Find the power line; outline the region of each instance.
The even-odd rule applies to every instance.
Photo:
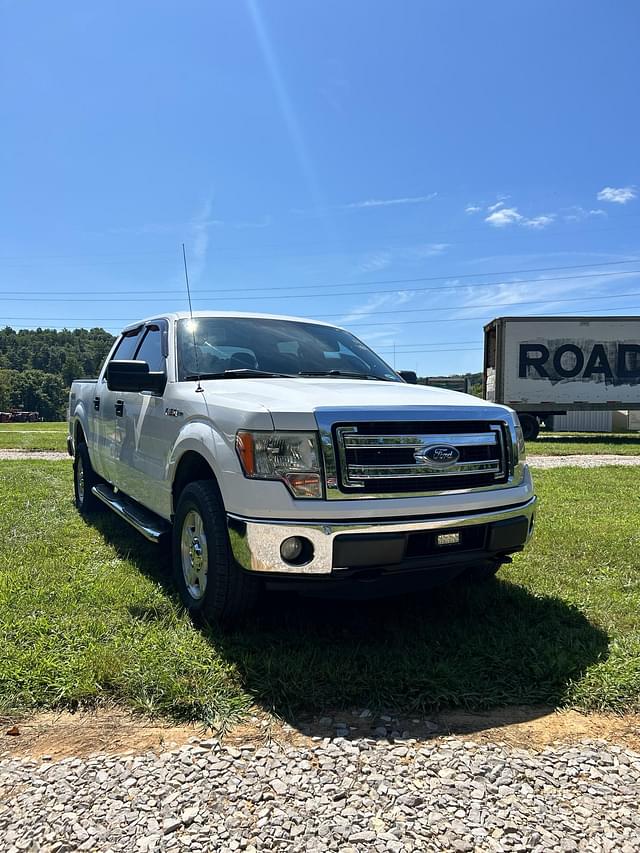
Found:
[[[402,350],[397,353],[400,356],[416,354],[431,354],[436,355],[441,352],[458,352],[462,353],[479,351],[484,350],[482,346],[478,347],[469,347],[463,348],[459,347],[449,348],[443,348],[431,350],[420,349],[406,350]],[[392,350],[389,346],[385,347],[371,347],[378,353],[386,352],[387,356],[391,354]]]
[[[595,301],[615,299],[621,299],[640,296],[640,292],[636,291],[620,294],[608,294],[600,296],[570,297],[556,297],[545,299],[537,299],[496,304],[492,303],[482,304],[472,303],[464,307],[465,311],[474,309],[501,308],[508,309],[515,306],[576,302],[581,301]],[[402,313],[417,313],[426,311],[430,313],[451,311],[451,307],[430,307],[424,308],[397,309],[388,311],[377,311],[377,315],[384,315]],[[371,323],[363,323],[356,318],[350,322],[344,322],[344,325],[357,327],[381,325],[384,321]],[[6,316],[5,320],[20,321],[31,319],[49,319],[61,322],[69,318],[49,318],[15,317]],[[321,315],[315,319],[322,319],[340,317],[344,314],[335,314],[331,315]],[[110,322],[128,322],[130,318],[110,318]],[[97,318],[76,318],[73,322],[81,321],[88,322]],[[402,324],[408,322],[428,322],[423,320],[411,321],[386,321]],[[465,317],[459,316],[450,319],[466,319]],[[315,318],[300,318],[304,319],[313,319]]]
[[[372,286],[392,284],[408,284],[455,279],[466,279],[490,276],[515,275],[533,273],[562,271],[614,266],[640,262],[640,258],[632,257],[624,260],[596,262],[584,264],[529,268],[514,270],[502,270],[459,274],[453,273],[431,276],[392,279],[364,282],[330,282],[312,284],[308,286],[314,288]],[[21,299],[31,296],[56,296],[66,294],[74,296],[74,300],[58,300],[62,301],[76,301],[77,291],[47,289],[31,291]],[[255,291],[260,293],[295,289],[300,287],[299,283],[283,286],[242,288],[243,293]],[[223,293],[237,293],[238,286],[231,288],[212,288],[193,289],[192,293],[219,295]],[[162,290],[158,289],[145,290],[145,294],[183,295],[183,291],[179,289]],[[112,296],[131,295],[131,289],[121,291],[109,290]],[[465,286],[488,286],[489,282],[477,282],[475,285],[471,283]],[[291,298],[298,294],[288,294],[279,298]],[[445,290],[442,286],[431,290]],[[0,297],[11,301],[12,297]],[[593,273],[593,275],[603,275],[606,273]],[[373,293],[386,291],[370,291]],[[309,294],[312,296],[324,294]]]
[[[532,283],[543,284],[551,282],[578,280],[593,278],[634,276],[640,274],[640,269],[610,272],[597,272],[567,276],[555,276],[542,279],[538,278],[526,279],[512,279],[477,283],[474,285],[488,287]],[[352,291],[330,294],[332,298],[351,296],[394,294],[402,291],[395,289],[386,290]],[[53,302],[93,303],[122,302],[121,298],[54,298]],[[261,297],[263,300],[317,298],[327,295],[322,293],[304,293]],[[472,286],[469,284],[461,285],[446,285],[441,287],[411,288],[413,293],[432,292],[442,292]],[[255,302],[257,296],[231,296],[221,297],[221,301],[242,301],[249,300]],[[22,302],[30,301],[29,296],[1,296],[0,300]],[[149,296],[128,297],[127,302],[149,302]],[[406,283],[410,280],[395,280]]]
[[[441,346],[448,346],[453,345],[473,348],[483,341],[481,336],[473,342],[458,341],[451,338],[436,343],[432,343],[428,341],[419,340],[408,344],[396,344],[395,347],[399,352],[405,349],[411,349],[416,347],[425,348],[437,348]],[[389,349],[393,348],[393,341],[386,343],[379,343],[376,348],[385,349]]]
[[[486,313],[478,316],[466,317],[442,318],[431,320],[401,321],[403,325],[414,324],[427,324],[440,323],[438,324],[453,322],[459,323],[463,321],[485,321],[487,316]],[[516,315],[522,318],[533,317],[543,317],[570,316],[574,315],[574,311],[555,311],[551,313],[543,313],[537,312],[531,315],[523,314]],[[630,306],[621,306],[626,310],[640,310],[640,305],[632,305]],[[597,314],[591,311],[589,316],[596,318],[601,317],[606,319],[607,314]],[[110,330],[121,331],[120,327],[110,327],[99,326],[106,331]],[[86,322],[90,321],[86,319],[76,318],[70,320],[71,323]],[[374,326],[379,325],[388,325],[389,321],[379,323],[361,324],[360,325]],[[619,308],[595,309],[600,312],[607,311],[619,311]],[[8,319],[18,320],[25,319],[33,320],[38,318],[9,318],[5,317],[1,322]],[[40,324],[24,327],[30,329],[43,328]],[[51,320],[58,322],[62,322],[62,318],[48,318],[44,321]],[[131,323],[131,317],[124,320],[117,320],[117,322]],[[630,319],[640,319],[640,317],[628,315]],[[302,317],[298,319],[312,320],[314,318],[306,318]],[[107,322],[115,322],[114,318],[110,318]],[[496,306],[508,308],[508,305]]]
[[[507,310],[515,306],[528,305],[538,305],[584,301],[595,301],[627,298],[640,296],[640,291],[620,294],[610,294],[599,296],[571,297],[573,298],[557,297],[505,303],[471,304],[464,306],[463,311],[477,309],[503,309]],[[450,318],[434,320],[414,320],[384,321],[369,323],[363,323],[356,319],[352,321],[345,321],[343,325],[354,327],[376,326],[390,323],[400,324],[462,321],[470,318],[460,315]],[[89,322],[97,318],[44,318],[5,316],[5,320],[19,321],[28,320],[53,320],[61,322],[67,320],[74,322]],[[405,312],[416,313],[423,311],[433,312],[452,311],[451,307],[430,307],[426,308],[402,309],[387,312],[381,311],[375,313],[382,314]],[[129,322],[131,318],[108,318],[108,322]],[[343,316],[339,315],[324,315],[320,317],[299,319],[322,319],[329,316]]]
[[[571,302],[582,301],[625,298],[631,297],[640,296],[640,291],[620,294],[609,294],[601,296],[570,297],[558,297],[546,299],[536,299],[530,300],[496,304],[496,303],[481,304],[473,303],[465,306],[465,310],[477,308],[510,307],[524,305]],[[386,311],[374,312],[377,314],[415,313],[425,311],[433,312],[450,311],[450,307],[428,307],[426,308],[418,308],[396,309]],[[339,314],[327,315],[322,315],[319,319],[338,317],[344,316],[344,312]]]

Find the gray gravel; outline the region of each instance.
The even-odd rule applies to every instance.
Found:
[[[69,456],[66,452],[50,451],[34,451],[14,449],[5,449],[0,451],[0,460],[23,460],[27,459],[53,461],[70,460]]]
[[[621,851],[627,853],[640,850],[640,754],[600,741],[550,746],[541,752],[461,741],[451,737],[430,742],[372,740],[316,739],[307,746],[221,747],[215,740],[201,741],[161,755],[67,759],[54,763],[7,759],[0,762],[0,850],[6,851],[174,851],[380,851]]]
[[[589,468],[608,466],[640,466],[640,456],[634,456],[615,454],[581,454],[557,456],[546,456],[527,454],[527,462],[534,468],[554,468],[566,466]]]

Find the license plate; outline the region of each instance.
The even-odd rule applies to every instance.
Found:
[[[436,544],[439,546],[445,546],[456,545],[460,543],[460,532],[455,532],[453,533],[444,533],[436,535]]]

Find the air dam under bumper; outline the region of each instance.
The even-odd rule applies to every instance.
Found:
[[[442,516],[436,515],[403,521],[397,519],[362,522],[322,523],[251,520],[232,514],[227,515],[229,535],[235,560],[246,570],[273,575],[293,575],[336,576],[365,568],[412,569],[436,567],[452,560],[459,562],[495,559],[522,549],[532,534],[537,499],[533,497],[526,502],[494,511]],[[298,537],[306,543],[296,562],[286,562],[281,555],[281,543],[292,537]]]

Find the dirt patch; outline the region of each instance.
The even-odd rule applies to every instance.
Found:
[[[120,754],[131,752],[139,753],[151,750],[163,751],[186,743],[191,736],[203,736],[203,729],[187,725],[173,726],[135,716],[119,710],[105,709],[94,712],[61,713],[45,712],[25,719],[8,721],[4,718],[0,736],[0,757],[35,757],[50,756],[53,760],[69,756],[85,757],[95,753]],[[19,734],[8,734],[13,730]]]
[[[121,710],[104,709],[94,712],[66,713],[43,713],[21,720],[3,719],[0,737],[0,757],[25,757],[59,759],[71,756],[84,757],[94,754],[138,754],[149,751],[162,752],[188,743],[190,739],[217,736],[199,725],[172,725],[132,715]],[[556,711],[541,707],[519,706],[486,712],[452,712],[434,715],[428,720],[395,719],[386,726],[402,733],[394,739],[436,740],[448,735],[457,735],[480,743],[503,742],[511,746],[537,750],[556,742],[574,742],[586,739],[602,739],[640,751],[640,715],[583,714],[573,711]],[[299,727],[294,727],[261,713],[254,714],[250,721],[234,727],[223,736],[217,733],[227,744],[257,746],[269,740],[298,745],[310,744],[312,736],[336,737],[337,727],[344,726],[350,738],[382,736],[379,729],[387,718],[363,717],[361,712],[300,720]]]

